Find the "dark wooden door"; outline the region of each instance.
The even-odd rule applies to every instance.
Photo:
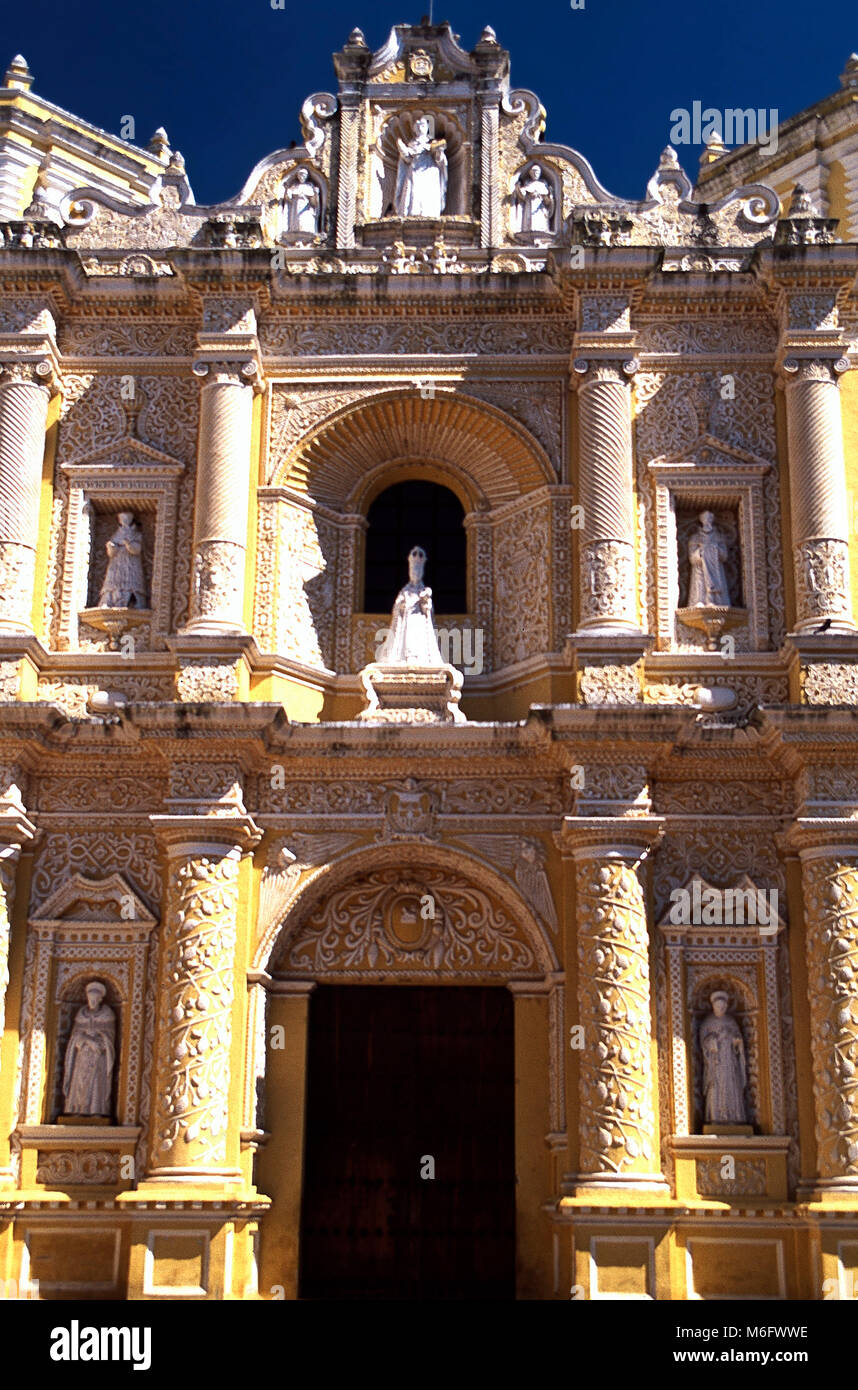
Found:
[[[506,988],[321,986],[311,995],[306,1142],[301,1240],[300,1297],[310,1299],[501,1299],[514,1297],[515,1224],[513,1007]],[[420,1176],[432,1158],[435,1178]]]

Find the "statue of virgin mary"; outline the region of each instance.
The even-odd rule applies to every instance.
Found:
[[[434,627],[432,590],[422,582],[427,555],[420,547],[413,547],[408,556],[409,582],[400,590],[394,605],[389,632],[378,658],[381,663],[427,667],[439,667],[444,665]]]

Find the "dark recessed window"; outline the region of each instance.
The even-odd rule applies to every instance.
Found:
[[[466,533],[463,525],[464,509],[451,489],[430,482],[413,480],[394,484],[378,495],[369,508],[365,555],[364,612],[389,613],[400,589],[408,580],[407,555],[414,545],[422,547],[428,556],[424,579],[433,591],[435,614],[454,614],[467,612],[466,559]]]

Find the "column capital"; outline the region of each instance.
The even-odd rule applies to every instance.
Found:
[[[796,820],[776,840],[779,851],[789,857],[797,855],[802,861],[821,858],[858,858],[858,820],[844,817],[803,817]]]
[[[636,864],[659,844],[664,834],[665,817],[646,815],[628,815],[624,816],[566,816],[561,828],[553,837],[562,857],[576,860],[619,860]]]
[[[816,349],[806,352],[789,351],[782,359],[779,367],[781,384],[787,386],[800,382],[818,382],[839,384],[839,378],[850,369],[850,361],[838,346],[826,352]]]
[[[251,386],[256,394],[265,391],[266,383],[257,347],[246,347],[229,352],[220,344],[217,348],[203,351],[199,349],[192,366],[192,372],[200,381],[202,386],[225,385],[245,387]]]
[[[633,355],[596,356],[593,352],[585,356],[573,357],[572,366],[573,373],[572,384],[581,390],[601,381],[630,387],[631,379],[640,368],[640,361]],[[577,384],[574,377],[578,378]]]
[[[52,344],[41,344],[37,347],[27,342],[25,351],[14,351],[14,356],[7,346],[5,352],[0,352],[0,388],[15,384],[40,387],[53,396],[59,391],[61,383],[61,375],[59,362]]]
[[[239,857],[252,850],[261,840],[263,833],[249,814],[229,815],[218,814],[219,803],[212,803],[212,810],[207,814],[152,814],[148,821],[169,859],[190,858],[215,854],[222,856],[233,854]]]

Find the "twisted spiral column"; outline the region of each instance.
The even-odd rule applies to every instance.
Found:
[[[644,889],[638,872],[645,853],[662,833],[657,818],[640,818],[634,827],[606,820],[601,827],[582,818],[576,831],[569,817],[566,832],[575,864],[578,953],[578,1022],[583,1028],[583,1046],[579,1055],[579,1185],[665,1189],[659,1161],[652,1052],[651,995],[649,963],[649,935]]]
[[[826,617],[836,629],[853,629],[848,550],[849,528],[838,376],[848,368],[848,359],[813,358],[787,358],[784,365],[787,414],[792,531],[797,603],[796,632],[814,630]]]
[[[45,432],[53,369],[48,361],[7,366],[0,380],[0,632],[30,633],[43,459],[45,446]]]
[[[243,608],[252,438],[253,382],[257,375],[256,363],[250,361],[243,363],[196,363],[194,373],[205,379],[201,392],[200,423],[194,541],[194,584],[191,619],[184,631],[205,634],[239,633],[244,631]]]
[[[577,359],[573,367],[582,379],[579,388],[579,500],[583,510],[583,542],[580,553],[581,599],[579,628],[611,632],[624,631],[639,632],[635,595],[635,552],[631,386],[630,378],[637,366],[636,360],[617,361]]]
[[[798,831],[805,913],[816,1143],[817,1153],[816,1188],[858,1192],[858,970],[858,834],[847,826],[839,844],[812,830]]]

